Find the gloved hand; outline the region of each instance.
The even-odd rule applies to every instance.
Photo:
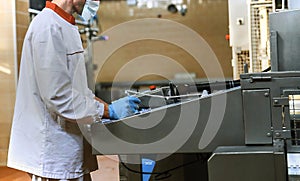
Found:
[[[138,104],[142,101],[136,97],[131,96],[127,96],[112,102],[109,106],[109,113],[110,119],[121,119],[135,114],[138,113]]]

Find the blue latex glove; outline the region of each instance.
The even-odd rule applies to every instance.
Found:
[[[135,97],[131,96],[126,96],[128,97],[124,97],[113,102],[109,105],[109,113],[110,119],[121,119],[135,114],[138,113],[138,105],[141,101],[141,100]]]

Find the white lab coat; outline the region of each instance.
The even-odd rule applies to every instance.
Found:
[[[88,117],[94,120],[99,118],[103,113],[103,105],[94,100],[94,95],[87,87],[86,73],[82,43],[79,35],[78,28],[65,20],[52,10],[48,8],[44,8],[33,20],[29,28],[24,41],[22,53],[21,66],[11,133],[8,157],[8,166],[17,169],[22,170],[41,177],[59,179],[68,179],[77,178],[83,175],[85,171],[83,167],[83,137],[80,130],[75,120]]]

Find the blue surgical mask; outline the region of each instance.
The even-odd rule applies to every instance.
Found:
[[[96,16],[98,10],[100,5],[100,1],[92,0],[86,0],[86,2],[83,9],[81,16],[82,19],[87,22],[93,17]]]

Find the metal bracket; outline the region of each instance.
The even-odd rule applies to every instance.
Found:
[[[289,106],[289,98],[287,97],[274,97],[273,100],[273,106]]]
[[[283,152],[284,150],[284,140],[280,139],[275,139],[273,140],[274,152]]]
[[[274,71],[278,71],[279,67],[278,62],[278,36],[277,31],[271,31],[270,34],[271,50],[271,70]]]
[[[274,138],[275,139],[290,139],[291,137],[291,131],[289,130],[276,130],[273,132]]]
[[[250,76],[250,83],[252,83],[256,81],[271,81],[272,77],[271,79],[271,76]]]

